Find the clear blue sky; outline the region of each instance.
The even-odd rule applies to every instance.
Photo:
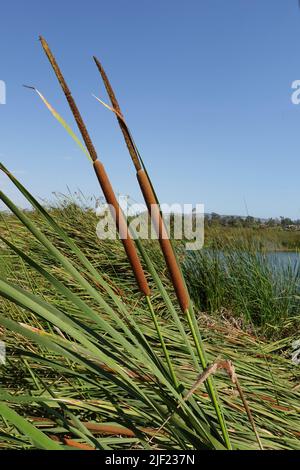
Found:
[[[0,143],[1,161],[20,178],[35,195],[50,199],[53,191],[66,192],[67,184],[72,191],[79,188],[87,195],[100,193],[89,162],[46,109],[36,95],[21,87],[23,83],[35,85],[61,114],[75,127],[64,98],[37,39],[39,34],[44,35],[56,56],[87,123],[100,157],[105,164],[116,190],[141,200],[133,168],[113,115],[98,104],[91,94],[108,99],[91,57],[96,54],[103,63],[115,89],[122,108],[153,179],[162,202],[204,203],[207,212],[213,211],[226,214],[246,214],[244,198],[251,215],[265,217],[282,215],[300,218],[300,107],[291,103],[291,83],[300,77],[300,13],[297,0],[151,0],[20,1],[12,0],[1,4],[0,48],[1,52],[0,79],[7,83],[7,104],[0,107],[1,138]],[[1,176],[0,183],[17,202],[21,202]]]

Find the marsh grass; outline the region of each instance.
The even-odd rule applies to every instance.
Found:
[[[141,299],[120,241],[109,244],[97,239],[94,230],[97,218],[90,210],[65,202],[64,207],[49,207],[48,211],[81,249],[83,253],[122,301],[128,315],[134,322],[132,326],[135,337],[137,325],[144,339],[143,365],[137,355],[128,355],[126,341],[115,335],[114,331],[124,331],[113,315],[105,309],[58,263],[46,251],[15,217],[10,216],[0,223],[1,230],[15,246],[63,283],[83,301],[83,305],[64,295],[47,279],[11,249],[0,250],[7,281],[37,295],[47,303],[81,322],[84,335],[92,339],[85,327],[92,326],[94,334],[103,336],[101,343],[95,336],[92,342],[99,350],[100,357],[92,361],[84,357],[81,342],[72,338],[72,332],[5,298],[0,299],[0,310],[6,326],[5,340],[8,348],[8,361],[6,367],[1,369],[1,401],[48,437],[54,438],[62,450],[74,447],[124,449],[148,447],[166,449],[215,448],[217,442],[209,443],[198,428],[196,434],[187,430],[194,418],[185,412],[179,415],[157,435],[153,436],[178,405],[178,399],[168,392],[159,371],[149,358],[148,342],[155,359],[162,360],[160,343],[146,305]],[[259,340],[252,335],[213,315],[199,314],[197,318],[202,334],[209,363],[221,356],[233,362],[265,449],[299,449],[299,375],[289,359],[277,353],[287,350],[292,340],[288,337],[272,343]],[[155,282],[149,278],[153,297],[153,304],[180,383],[186,392],[191,388],[199,374],[190,352],[197,356],[193,342],[186,344]],[[257,443],[240,398],[235,392],[228,377],[220,371],[214,378],[229,431],[229,435],[234,449],[258,449]],[[13,449],[28,448],[51,448],[52,443],[28,429],[6,410],[0,421],[0,447]],[[77,257],[38,212],[26,212],[27,216],[59,247],[62,254],[74,263]],[[217,427],[215,413],[204,386],[193,395],[198,404],[190,402],[193,412]],[[167,273],[162,270],[160,276],[166,298],[176,307],[176,301]],[[146,243],[144,248],[158,270],[162,266],[156,244]],[[113,331],[107,330],[105,324],[99,324],[87,316],[89,306],[113,327]],[[116,310],[116,302],[106,289],[99,287],[103,299]],[[276,380],[273,384],[262,350],[271,363]],[[117,363],[131,374],[129,379],[118,370]],[[90,280],[90,272],[82,267],[83,276]],[[85,244],[83,233],[87,234],[90,243]],[[279,405],[274,397],[274,388],[278,397]],[[139,393],[130,381],[137,384]],[[155,401],[157,412],[151,407]],[[145,380],[147,376],[156,380]],[[189,336],[186,324],[184,328]]]
[[[43,254],[38,261],[31,257],[37,252],[31,245],[28,255],[10,240],[1,238],[17,255],[49,284],[47,292],[50,288],[67,299],[67,307],[50,301],[48,295],[45,299],[40,292],[31,293],[19,285],[5,278],[0,279],[0,293],[3,298],[33,315],[38,320],[33,323],[30,316],[22,315],[22,322],[6,315],[0,315],[0,322],[3,327],[32,341],[49,351],[45,357],[35,356],[35,360],[48,363],[51,352],[61,356],[59,360],[50,361],[54,369],[60,368],[64,357],[68,364],[74,364],[84,369],[82,380],[96,384],[103,388],[98,380],[101,376],[118,385],[119,391],[110,399],[120,407],[120,395],[123,391],[129,398],[139,401],[144,413],[155,423],[155,409],[160,420],[182,401],[182,408],[172,416],[173,429],[179,443],[190,436],[190,445],[202,448],[223,448],[222,441],[218,435],[217,427],[210,418],[208,419],[192,397],[191,403],[184,403],[181,395],[169,374],[162,357],[156,351],[138,323],[139,313],[145,312],[147,304],[143,306],[139,297],[134,309],[135,315],[131,314],[130,309],[114,291],[112,287],[92,265],[84,254],[53,219],[25,189],[10,174],[10,177],[28,198],[50,229],[64,242],[75,258],[66,256],[57,242],[53,244],[50,233],[45,234],[25,212],[21,211],[0,191],[0,197],[20,221],[22,229],[26,229],[46,252],[48,257]],[[197,430],[190,429],[191,423],[183,423],[183,434],[179,438],[180,420],[188,413]],[[22,429],[16,415],[12,413],[13,423],[18,429]],[[33,370],[29,369],[35,384],[39,385],[39,380]],[[58,273],[59,267],[64,268],[63,282]],[[181,339],[184,344],[190,344],[186,333]],[[3,392],[4,401],[10,401],[9,392]],[[137,435],[142,435],[129,420],[126,425],[133,426]],[[161,338],[156,335],[155,343],[161,345]],[[49,265],[55,268],[55,274],[49,273]],[[104,387],[103,393],[110,396],[109,388]],[[141,379],[146,385],[146,391],[139,383]],[[147,447],[147,443],[141,439],[140,444]],[[98,441],[95,448],[102,448]],[[87,298],[92,300],[93,304],[89,305]],[[53,393],[47,388],[47,392],[53,397]],[[94,441],[87,440],[86,445]],[[172,367],[176,367],[172,360]],[[49,256],[49,261],[44,264]]]
[[[267,253],[259,252],[258,247],[246,245],[237,249],[235,244],[231,246],[227,244],[222,247],[219,243],[217,247],[187,254],[183,266],[184,271],[191,295],[198,308],[211,312],[219,312],[223,309],[227,309],[232,315],[242,319],[245,325],[253,325],[258,328],[261,334],[273,338],[281,338],[293,332],[295,328],[299,326],[300,314],[300,270],[299,263],[289,263],[283,264]]]
[[[275,251],[299,251],[300,247],[300,231],[296,231],[286,230],[280,226],[272,227],[235,227],[223,226],[220,224],[215,224],[211,225],[206,222],[205,225],[205,244],[206,248],[214,247],[216,244],[222,247],[227,245],[236,249],[251,249],[254,247],[260,251],[266,251],[270,252]]]

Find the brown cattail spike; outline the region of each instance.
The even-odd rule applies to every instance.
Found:
[[[179,303],[183,312],[186,312],[190,303],[188,294],[174,253],[162,216],[154,194],[148,178],[144,170],[139,170],[137,173],[137,177],[152,220],[153,224],[158,235],[161,247],[172,281]]]
[[[186,287],[172,246],[162,217],[152,185],[146,173],[142,167],[140,158],[135,145],[125,121],[115,94],[107,76],[99,60],[95,57],[93,58],[101,75],[124,137],[132,160],[137,171],[137,177],[146,203],[156,231],[158,235],[161,247],[173,284],[176,294],[182,310],[184,313],[189,308],[190,302],[189,295]]]
[[[117,200],[110,182],[103,165],[98,159],[93,164],[95,172],[107,202],[113,208],[112,215],[114,219],[121,239],[128,258],[132,267],[137,282],[140,289],[146,296],[150,296],[150,290],[141,264],[138,256],[134,242],[130,236],[126,221]]]
[[[94,60],[101,75],[108,94],[113,107],[117,114],[116,115],[122,132],[127,146],[131,157],[137,171],[139,171],[142,167],[133,142],[129,133],[126,125],[123,118],[122,120],[118,115],[123,116],[120,107],[108,78],[99,60],[94,56]]]

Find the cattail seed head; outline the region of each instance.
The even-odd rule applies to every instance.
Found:
[[[118,231],[129,261],[132,267],[139,289],[144,293],[145,297],[150,295],[150,290],[144,271],[137,253],[135,244],[129,233],[127,223],[123,214],[103,165],[98,159],[93,164],[95,172],[107,202],[113,209],[113,215],[116,225]]]
[[[171,278],[179,303],[183,312],[185,312],[189,307],[190,302],[188,293],[180,270],[170,241],[168,235],[163,219],[152,188],[148,178],[144,170],[139,170],[137,173],[137,178],[151,217],[153,224],[158,236],[161,247]]]
[[[119,116],[123,116],[118,102],[112,87],[106,74],[99,60],[94,56],[94,60],[99,71],[102,77],[105,87],[110,99],[113,108],[116,112],[116,115],[128,149],[129,153],[137,171],[141,168],[141,164],[135,148],[134,144],[132,140],[126,124],[123,117],[122,120]]]

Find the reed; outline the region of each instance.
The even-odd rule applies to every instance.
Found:
[[[98,59],[94,56],[94,60],[101,75],[122,132],[131,158],[136,170],[136,175],[153,224],[157,233],[162,252],[164,256],[182,312],[185,314],[190,305],[190,298],[170,240],[166,228],[152,184],[147,172],[145,169],[139,153],[124,118],[115,94],[103,67]]]
[[[178,382],[162,335],[152,306],[150,297],[151,293],[145,274],[137,253],[136,247],[130,233],[123,213],[120,207],[109,179],[103,164],[99,160],[95,149],[83,120],[73,97],[53,54],[44,38],[40,37],[41,43],[44,50],[60,84],[70,107],[87,149],[93,162],[93,167],[107,202],[113,209],[112,214],[121,240],[134,273],[138,285],[141,292],[145,295],[151,316],[155,324],[168,367],[171,379],[178,388]]]
[[[26,216],[45,233],[65,257],[74,263],[77,258],[67,243],[75,243],[97,270],[87,263],[82,273],[90,282],[113,308],[113,312],[99,304],[92,291],[75,280],[35,239],[15,216],[6,212],[0,219],[0,233],[9,239],[14,247],[0,249],[1,292],[0,301],[0,336],[3,335],[7,346],[7,365],[0,368],[0,401],[20,415],[0,411],[0,449],[21,449],[52,448],[53,443],[42,439],[47,435],[60,449],[71,449],[71,441],[94,448],[129,449],[133,447],[157,449],[220,449],[213,439],[209,442],[200,425],[195,423],[189,410],[204,412],[213,432],[214,412],[203,383],[186,404],[182,413],[177,408],[180,398],[169,388],[150,360],[150,350],[140,341],[139,345],[117,323],[112,315],[118,306],[107,289],[96,287],[102,274],[118,296],[122,294],[122,303],[129,315],[134,310],[134,319],[150,342],[152,354],[161,356],[161,349],[153,323],[131,279],[131,270],[121,243],[109,243],[97,239],[94,230],[97,219],[93,211],[71,203],[78,196],[61,195],[58,202],[47,204],[47,212],[72,238],[64,242],[54,228],[50,230],[47,220],[37,208],[33,211],[25,211]],[[294,339],[285,337],[275,342],[256,339],[229,320],[203,313],[200,318],[209,364],[213,363],[222,351],[222,357],[233,362],[263,445],[266,450],[299,449],[299,411],[300,389],[295,365],[290,361],[289,346]],[[178,377],[186,392],[192,389],[198,374],[177,324],[168,313],[167,301],[161,299],[157,285],[151,287],[155,307]],[[256,450],[258,446],[240,397],[233,392],[231,382],[221,371],[213,377],[222,401],[233,449]],[[3,279],[19,288],[17,295],[31,293],[31,308],[36,309],[38,299],[49,313],[55,307],[71,320],[78,319],[77,330],[92,340],[99,350],[99,359],[94,361],[94,352],[86,356],[78,341],[73,340],[71,326],[60,324],[55,331],[58,319],[56,313],[50,323],[28,309],[3,297]],[[147,253],[153,263],[159,270],[159,280],[168,293],[172,294],[172,286],[157,257],[157,247],[153,244],[146,244]],[[270,359],[275,377],[275,384],[271,379],[266,362],[261,353],[261,347]],[[145,396],[162,406],[153,410],[145,400]],[[127,381],[118,366],[122,368],[137,387]],[[159,429],[172,413],[172,418],[159,434]],[[24,428],[22,418],[33,426]],[[9,318],[15,322],[1,326]],[[278,395],[279,405],[274,398],[274,389]],[[131,332],[136,333],[136,325],[131,325]],[[103,353],[107,354],[111,360],[109,364]],[[35,433],[36,428],[41,431],[42,435]],[[14,249],[23,254],[24,260]],[[63,290],[62,282],[69,290]],[[73,361],[67,355],[73,353]],[[59,329],[66,339],[58,334]],[[297,338],[296,327],[293,338]],[[189,340],[193,347],[190,333]]]
[[[0,369],[0,448],[7,445],[16,448],[111,450],[115,448],[172,449],[230,449],[232,444],[235,449],[257,449],[257,441],[261,448],[299,448],[299,387],[295,382],[294,366],[283,357],[272,355],[276,371],[276,381],[271,383],[265,361],[257,352],[259,348],[256,338],[202,316],[200,320],[205,331],[210,367],[206,367],[207,361],[197,321],[186,289],[187,303],[183,303],[185,280],[175,276],[176,268],[181,272],[165,228],[153,186],[118,105],[112,103],[129,149],[145,199],[155,208],[155,226],[160,238],[169,240],[169,251],[162,245],[172,283],[155,269],[155,255],[149,256],[140,241],[136,241],[153,281],[151,300],[146,276],[140,263],[146,283],[139,286],[146,298],[151,317],[124,273],[129,272],[128,257],[137,281],[138,275],[134,255],[140,264],[136,251],[124,253],[119,243],[105,244],[83,236],[78,224],[95,237],[93,222],[87,229],[87,211],[78,219],[76,205],[72,204],[69,213],[73,220],[58,210],[46,210],[14,176],[0,163],[0,169],[34,208],[32,212],[19,210],[4,192],[0,191],[0,198],[11,212],[2,223],[0,240],[7,248],[0,248],[0,335],[4,332],[9,352],[7,365]],[[107,201],[115,208],[118,204],[103,165],[99,160],[81,116],[47,43],[41,38],[43,46],[65,94],[93,163],[95,172]],[[243,392],[239,389],[240,399],[228,392],[228,384],[222,376],[216,378],[224,403],[224,414],[229,423],[230,441],[225,421],[212,380],[208,373],[212,371],[221,345],[225,365],[230,357],[243,382]],[[189,323],[187,333],[169,294],[172,286]],[[276,343],[263,345],[264,354],[270,354],[285,347],[291,339],[285,339]],[[122,243],[129,238],[127,224],[115,219]],[[108,258],[112,262],[110,276],[102,265]],[[161,359],[162,347],[169,369],[169,376]],[[281,400],[274,403],[272,386]],[[210,397],[199,388],[205,383]],[[245,411],[250,418],[251,428],[245,419]],[[197,377],[196,373],[201,367],[205,370]],[[176,290],[175,283],[181,285],[182,291]],[[218,418],[219,428],[213,415],[214,410]],[[158,307],[159,318],[152,306]],[[6,230],[8,239],[1,236]],[[199,355],[199,366],[194,350]],[[90,423],[91,416],[98,422]]]
[[[41,44],[60,84],[66,98],[83,139],[93,162],[93,167],[107,202],[113,208],[112,215],[115,221],[116,225],[118,231],[129,261],[133,270],[135,278],[141,292],[146,296],[150,296],[150,290],[143,268],[139,259],[135,245],[129,233],[126,221],[122,212],[103,164],[99,161],[98,156],[87,129],[74,99],[54,56],[44,38],[40,37]]]
[[[242,244],[242,240],[238,241],[239,245],[234,241],[219,243],[217,247],[213,247],[197,252],[190,253],[185,257],[183,268],[192,298],[195,304],[201,311],[210,311],[213,315],[222,311],[234,316],[247,328],[251,330],[257,329],[258,334],[274,339],[280,339],[292,333],[297,327],[299,320],[299,301],[300,269],[299,262],[287,262],[283,265],[280,259],[259,251],[259,246],[253,246],[251,252],[248,248],[248,243]]]
[[[141,408],[141,422],[145,422],[146,414],[151,422],[160,425],[166,414],[182,401],[182,395],[160,367],[161,361],[158,354],[146,339],[147,327],[144,333],[137,323],[144,309],[135,304],[135,317],[130,314],[131,306],[121,301],[74,243],[52,217],[13,176],[3,167],[6,174],[37,211],[46,225],[50,225],[51,232],[64,241],[71,253],[70,259],[52,243],[48,236],[40,231],[34,219],[18,209],[8,197],[0,191],[0,198],[19,220],[23,229],[31,235],[38,245],[44,247],[49,256],[62,266],[64,273],[61,278],[78,287],[77,293],[73,292],[54,275],[49,272],[49,265],[46,267],[32,258],[33,249],[28,256],[14,244],[3,238],[3,242],[50,285],[64,299],[59,307],[46,301],[38,295],[30,293],[4,278],[0,278],[0,296],[32,314],[34,320],[39,319],[37,326],[24,314],[22,323],[6,315],[0,315],[0,325],[34,342],[48,352],[48,356],[35,359],[48,361],[54,354],[61,374],[62,370],[70,371],[71,364],[77,364],[79,383],[93,383],[93,393],[96,397],[101,390],[112,405],[117,402],[119,409],[125,396],[140,402]],[[223,448],[217,432],[211,434],[207,419],[197,403],[182,404],[182,412],[178,411],[168,426],[180,446],[185,446],[181,437],[189,435],[193,446]],[[142,433],[126,415],[126,421],[143,442]],[[89,445],[93,443],[96,448],[103,448],[101,442],[96,443],[85,435],[85,442]],[[73,257],[83,263],[87,271],[84,276]],[[83,437],[81,431],[72,426],[72,432]],[[122,412],[117,414],[119,421],[124,423]],[[110,389],[113,383],[116,387],[112,397]],[[39,394],[42,386],[36,377]],[[63,399],[59,408],[66,408]],[[63,357],[64,365],[60,370],[60,364]],[[149,376],[151,380],[144,381],[145,376]],[[11,400],[6,393],[4,400]],[[109,295],[109,304],[104,298]],[[84,369],[84,378],[79,378]],[[159,345],[156,332],[155,342]],[[93,307],[88,304],[90,297]],[[103,288],[99,291],[98,283]],[[101,316],[96,306],[101,309]],[[3,395],[0,389],[0,400]]]
[[[136,176],[148,209],[149,214],[155,228],[163,254],[181,310],[186,315],[190,330],[194,341],[201,365],[204,370],[207,366],[207,362],[200,333],[187,287],[173,247],[166,229],[162,214],[159,206],[159,202],[152,183],[139,152],[124,118],[115,94],[103,67],[98,59],[94,55],[94,60],[102,78],[111,102],[112,108],[117,118],[130,154],[131,158],[136,170]],[[226,447],[231,450],[231,445],[225,421],[214,385],[212,379],[208,378],[206,382],[207,390],[214,406],[215,410],[223,435]]]

